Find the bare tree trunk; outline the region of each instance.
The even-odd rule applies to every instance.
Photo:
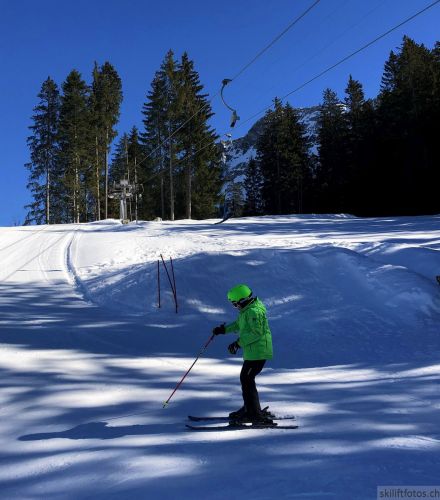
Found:
[[[280,179],[280,170],[279,155],[277,151],[277,214],[281,214],[281,194],[280,190],[281,186]]]
[[[105,219],[109,218],[108,217],[108,165],[108,138],[109,134],[108,131],[108,127],[106,130],[105,157]]]
[[[174,197],[173,176],[172,155],[172,144],[170,139],[169,144],[169,163],[170,185],[170,220],[174,222]]]
[[[128,142],[126,137],[124,146],[125,148],[126,163],[127,179],[129,184],[131,183],[130,176],[130,168],[128,150]],[[131,222],[132,220],[132,197],[128,198],[128,212],[129,216],[128,217]]]
[[[163,221],[165,218],[165,209],[164,190],[164,183],[163,172],[162,172],[160,177],[161,193],[161,217]]]
[[[74,188],[75,204],[75,210],[74,221],[79,224],[79,178],[78,159],[75,168],[75,184]]]
[[[50,224],[50,168],[51,162],[49,161],[47,147],[45,152],[46,180],[46,201],[45,199],[46,224]],[[46,131],[49,137],[50,135],[50,127],[47,121],[46,122],[47,127]],[[51,151],[53,145],[51,140],[48,147]]]
[[[100,191],[100,183],[99,160],[99,155],[98,138],[99,137],[95,136],[95,141],[96,169],[95,173],[96,189],[96,218],[97,220],[101,220],[101,214]]]
[[[136,154],[135,152],[134,161],[134,173],[135,193],[135,215],[136,225],[138,221],[138,189],[137,170],[137,159]]]
[[[75,168],[73,186],[73,213],[72,222],[74,223],[76,222],[77,202],[76,182],[76,174],[77,168],[75,163]]]
[[[192,187],[191,182],[192,182],[191,175],[191,166],[189,163],[186,168],[187,181],[186,186],[186,217],[187,219],[191,219],[192,213],[191,196],[192,192],[191,191]]]
[[[50,173],[49,168],[47,165],[46,172],[46,224],[50,224]]]

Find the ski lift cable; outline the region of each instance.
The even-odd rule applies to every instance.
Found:
[[[406,24],[427,11],[436,5],[440,3],[440,0],[436,0],[403,21],[399,23],[360,48],[351,53],[321,72],[298,87],[288,93],[281,98],[281,101],[285,100],[286,98],[295,93],[349,59],[353,57],[391,33],[402,26]],[[257,116],[270,109],[273,105],[270,105],[249,117],[238,126],[240,127]],[[200,152],[213,144],[209,143],[178,161],[179,163]],[[220,138],[228,134],[228,131],[220,135]],[[162,172],[160,171],[151,178],[154,178]]]
[[[378,10],[387,0],[380,0],[379,3],[367,12],[358,20],[349,26],[341,33],[331,40],[312,55],[303,62],[294,68],[293,67],[292,73],[297,73],[301,69],[306,66],[314,59],[324,52],[336,42],[352,30],[358,26],[362,24],[362,22],[374,12]],[[266,94],[274,89],[278,85],[274,84],[269,88],[265,92]],[[333,16],[334,14],[340,7],[335,10],[328,16],[324,19],[326,20]],[[310,32],[306,38],[312,36],[312,32]],[[344,7],[349,0],[348,0],[343,4],[343,8]],[[303,38],[302,42],[305,40]]]
[[[260,57],[276,43],[280,39],[294,26],[312,10],[321,0],[315,0],[315,2],[310,6],[301,14],[292,21],[289,24],[284,30],[280,33],[266,46],[255,55],[253,59],[240,69],[238,72],[230,81],[233,81],[239,77],[243,73]]]
[[[221,97],[223,102],[233,113],[232,122],[238,120],[239,118],[235,110],[227,105],[223,97],[223,90],[226,84],[231,82],[238,78],[242,74],[260,57],[268,50],[283,36],[315,7],[321,0],[315,0],[315,2],[301,14],[297,17],[279,34],[250,61],[238,71],[238,73],[231,79],[224,79],[222,83],[222,87],[214,94],[208,102],[207,102],[174,131],[161,143],[139,162],[140,164],[149,158],[155,152],[165,144],[178,132],[192,120],[196,116],[208,106],[219,94]]]
[[[435,1],[385,32],[363,46],[351,53],[313,77],[304,83],[280,98],[281,102],[291,95],[297,92],[330,71],[353,57],[388,35],[397,29],[406,24],[433,7],[438,4],[440,0],[435,0]],[[208,144],[179,160],[176,164],[178,164],[200,152],[213,144],[208,142]],[[272,107],[272,105],[270,105],[249,117],[238,126],[240,127],[257,116],[263,113]],[[163,172],[160,171],[149,179],[151,179]],[[221,136],[227,135],[226,131]],[[227,108],[232,109],[228,105]]]
[[[440,3],[440,0],[436,0],[425,7],[396,25],[361,47],[319,73],[307,81],[281,97],[280,100],[283,101],[288,97],[297,92],[335,68],[371,46],[388,35],[430,9]],[[243,125],[266,111],[272,107],[272,105],[270,105],[249,117],[238,126]]]
[[[220,92],[220,94],[223,104],[232,112],[230,126],[231,130],[235,126],[237,121],[240,119],[236,110],[227,104],[224,97],[223,93],[226,86],[231,83],[235,80],[242,74],[260,57],[268,50],[294,26],[314,8],[321,0],[315,0],[315,2],[311,5],[301,14],[289,23],[289,25],[280,33],[267,45],[254,56],[248,63],[243,66],[233,78],[227,78],[222,81],[222,86]]]

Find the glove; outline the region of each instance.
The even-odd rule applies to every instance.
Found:
[[[240,347],[240,346],[238,342],[239,341],[235,341],[228,346],[228,351],[231,353],[229,354],[235,355],[239,349]]]
[[[223,322],[223,324],[214,328],[212,332],[215,335],[225,334],[226,332],[225,328],[225,324]]]

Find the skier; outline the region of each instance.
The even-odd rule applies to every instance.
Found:
[[[265,306],[257,297],[253,297],[252,291],[247,285],[239,284],[230,289],[227,295],[228,300],[239,310],[239,316],[237,320],[227,325],[223,324],[213,329],[213,334],[217,335],[239,331],[239,338],[228,346],[229,352],[235,355],[240,347],[243,348],[243,364],[240,376],[244,406],[238,410],[229,414],[230,419],[238,423],[249,422],[258,424],[263,423],[273,424],[269,413],[262,413],[258,393],[255,382],[255,378],[262,370],[267,360],[272,359],[273,355],[272,338],[267,319]]]

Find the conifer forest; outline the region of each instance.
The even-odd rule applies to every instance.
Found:
[[[248,160],[240,192],[230,193],[225,187],[225,144],[209,122],[213,114],[210,96],[206,93],[193,60],[186,52],[179,58],[170,49],[145,92],[145,101],[141,110],[142,125],[118,134],[117,129],[123,95],[123,82],[111,62],[95,63],[88,81],[74,68],[63,82],[56,82],[49,76],[41,85],[32,114],[29,138],[28,188],[33,200],[27,207],[26,224],[42,224],[90,222],[119,216],[119,204],[109,196],[113,185],[123,178],[137,186],[135,196],[129,205],[129,219],[202,219],[224,215],[225,199],[237,200],[229,206],[230,215],[259,215],[301,213],[347,213],[360,216],[414,215],[440,213],[440,146],[438,126],[440,122],[440,41],[430,48],[405,36],[400,46],[390,53],[385,63],[378,96],[366,98],[361,81],[348,74],[344,96],[323,85],[322,100],[317,104],[313,127],[308,127],[300,120],[301,110],[277,97],[261,119],[254,155]]]

